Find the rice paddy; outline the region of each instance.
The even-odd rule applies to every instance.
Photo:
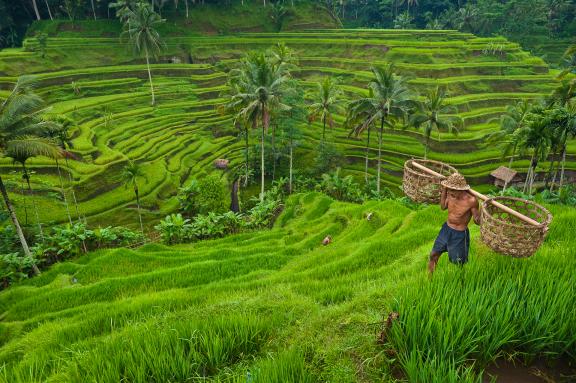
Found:
[[[445,216],[434,206],[413,210],[396,201],[370,202],[361,205],[337,202],[319,193],[292,195],[273,229],[172,247],[151,244],[136,250],[119,249],[98,251],[52,267],[43,274],[0,293],[0,382],[179,382],[199,380],[213,382],[391,382],[401,378],[414,382],[479,382],[490,377],[482,371],[491,361],[512,358],[529,365],[534,358],[576,358],[576,338],[573,330],[576,319],[576,266],[574,236],[576,210],[550,206],[555,217],[547,241],[532,259],[514,259],[495,254],[481,243],[477,226],[472,229],[471,262],[463,268],[452,265],[443,257],[432,280],[426,276],[427,254]],[[390,329],[385,324],[390,312],[400,313]],[[334,242],[324,247],[321,240],[330,234]]]
[[[537,99],[550,93],[556,85],[555,73],[542,59],[531,56],[517,45],[502,38],[482,38],[455,31],[359,30],[320,29],[278,33],[248,32],[218,36],[179,35],[166,37],[167,49],[152,67],[158,104],[150,107],[146,67],[143,59],[135,59],[119,39],[96,34],[93,29],[85,26],[86,34],[61,31],[47,23],[49,37],[46,58],[39,57],[36,38],[27,38],[22,49],[6,49],[0,53],[0,92],[7,92],[20,74],[34,74],[41,82],[37,90],[51,105],[51,113],[62,115],[71,120],[73,160],[61,165],[72,178],[64,185],[68,200],[74,186],[81,214],[92,225],[122,224],[134,227],[137,222],[133,192],[119,182],[119,172],[129,159],[141,163],[147,175],[140,188],[145,224],[150,227],[177,207],[176,194],[178,188],[190,179],[214,172],[213,161],[219,158],[230,159],[232,168],[243,161],[242,143],[230,117],[219,112],[228,72],[246,51],[266,49],[280,41],[285,42],[299,57],[299,69],[293,73],[308,87],[326,75],[338,77],[348,100],[365,93],[371,65],[394,61],[399,72],[411,78],[410,84],[421,92],[437,85],[444,85],[465,124],[457,137],[444,132],[432,137],[430,158],[452,163],[474,184],[485,184],[491,171],[504,161],[499,148],[485,146],[483,137],[498,128],[496,120],[508,105],[522,99]],[[28,165],[35,173],[31,178],[42,222],[61,223],[67,220],[55,164],[42,158],[29,161]],[[384,182],[395,191],[399,191],[402,163],[409,158],[423,155],[423,136],[421,131],[399,129],[386,132],[384,139]],[[363,141],[350,137],[342,125],[343,115],[336,117],[336,127],[329,132],[329,139],[346,156],[343,172],[359,176],[363,170]],[[303,139],[297,151],[296,167],[310,163],[320,139],[321,125],[316,122],[302,127]],[[3,159],[0,168],[20,212],[25,198],[20,192],[18,167]],[[575,143],[569,143],[568,170],[574,170]],[[527,169],[528,159],[518,158],[513,165],[519,169]],[[374,141],[371,156],[376,159],[376,145]]]

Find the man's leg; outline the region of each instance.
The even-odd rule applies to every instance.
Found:
[[[429,273],[432,274],[434,272],[439,259],[442,253],[434,251],[432,251],[430,255],[428,266]]]

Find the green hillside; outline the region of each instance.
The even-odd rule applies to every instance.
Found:
[[[576,310],[575,209],[551,207],[555,217],[548,240],[534,258],[518,260],[491,253],[479,240],[477,228],[473,229],[471,263],[462,269],[449,264],[444,256],[432,281],[426,277],[425,267],[428,252],[444,216],[436,206],[414,211],[395,201],[371,202],[361,205],[335,202],[322,194],[294,194],[272,230],[242,234],[218,240],[171,247],[150,244],[136,251],[122,249],[99,251],[56,265],[41,275],[0,293],[0,382],[180,382],[201,380],[215,382],[385,382],[404,377],[413,382],[477,382],[484,367],[496,358],[514,356],[530,362],[538,355],[574,357]],[[396,311],[401,315],[385,336],[385,345],[377,342],[389,312]],[[322,247],[322,237],[331,235],[334,243]]]
[[[412,77],[409,84],[421,91],[439,84],[447,87],[452,102],[466,124],[457,137],[447,133],[433,136],[430,158],[452,163],[474,184],[485,184],[491,171],[503,161],[500,148],[485,145],[483,136],[499,128],[496,119],[510,104],[522,99],[536,99],[550,93],[556,84],[555,75],[542,60],[531,56],[503,38],[478,38],[473,35],[454,31],[368,30],[315,30],[275,33],[238,33],[233,35],[172,37],[167,28],[167,49],[153,69],[158,100],[157,107],[151,108],[144,59],[135,59],[118,37],[102,37],[103,23],[83,23],[87,38],[80,32],[71,33],[55,22],[36,27],[51,33],[45,59],[38,53],[36,38],[26,39],[23,49],[6,49],[0,53],[0,96],[7,93],[19,74],[35,74],[40,80],[39,92],[52,106],[51,113],[64,115],[73,122],[73,152],[77,159],[64,164],[74,183],[65,182],[67,194],[75,187],[81,213],[94,225],[114,223],[131,225],[136,222],[133,193],[122,185],[118,177],[119,171],[129,159],[142,163],[147,179],[141,188],[145,221],[150,225],[178,206],[175,196],[178,187],[190,179],[213,171],[214,159],[229,158],[233,167],[242,160],[242,143],[230,117],[219,112],[228,72],[246,51],[265,49],[283,40],[299,57],[299,68],[295,73],[307,86],[326,75],[339,76],[348,99],[364,93],[372,65],[394,61],[399,72]],[[53,160],[33,159],[27,165],[37,172],[31,178],[43,222],[65,222],[66,216],[59,192],[59,182]],[[397,192],[403,163],[407,158],[423,155],[422,131],[398,130],[386,132],[384,139],[384,181]],[[349,138],[342,125],[345,116],[339,116],[329,138],[346,155],[345,172],[361,177],[363,169],[363,138]],[[320,122],[301,127],[305,135],[298,149],[296,168],[309,164],[320,139]],[[21,210],[20,178],[11,162],[5,158],[0,165],[14,199]],[[575,169],[576,144],[569,143],[568,169]],[[518,159],[513,165],[520,169],[528,167],[528,160]],[[376,142],[372,141],[372,158],[376,158]]]

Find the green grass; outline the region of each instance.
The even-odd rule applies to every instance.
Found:
[[[179,381],[204,378],[214,382],[245,382],[249,374],[257,382],[294,382],[332,381],[345,382],[394,381],[394,371],[399,368],[413,381],[460,381],[477,379],[485,366],[496,358],[518,355],[528,361],[535,356],[574,358],[576,315],[574,278],[576,245],[572,238],[576,217],[575,209],[551,207],[554,219],[547,241],[532,259],[518,260],[492,253],[480,242],[478,228],[472,227],[471,262],[462,270],[442,258],[432,281],[426,277],[427,255],[445,215],[435,206],[413,211],[395,201],[371,202],[361,205],[336,202],[318,193],[292,195],[273,230],[247,233],[221,239],[171,247],[154,244],[135,250],[101,250],[52,267],[37,278],[31,279],[0,293],[0,382],[60,382]],[[383,322],[392,309],[401,314],[388,336],[388,345],[376,343]],[[331,246],[320,245],[325,234],[334,237]],[[369,212],[375,213],[369,222],[365,218]],[[390,350],[397,354],[390,360]]]

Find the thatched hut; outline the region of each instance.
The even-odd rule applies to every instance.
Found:
[[[495,170],[490,174],[494,179],[494,186],[504,188],[517,185],[521,183],[522,181],[521,177],[518,172],[505,166],[501,166]]]

